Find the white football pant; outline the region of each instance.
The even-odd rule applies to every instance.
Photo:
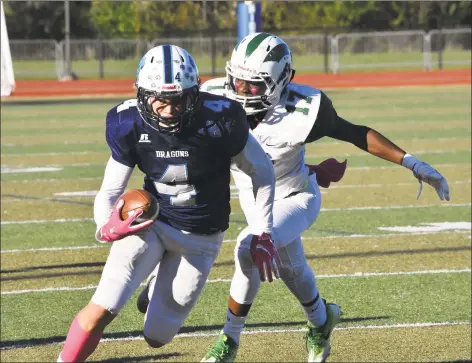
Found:
[[[321,195],[319,187],[316,181],[316,175],[312,174],[306,187],[296,194],[274,202],[273,211],[273,239],[278,249],[284,268],[280,270],[281,279],[302,304],[306,304],[312,301],[318,294],[314,275],[306,260],[300,235],[313,224],[319,213],[321,206]],[[248,226],[238,236],[235,251],[235,271],[231,285],[230,294],[235,301],[240,304],[252,304],[257,294],[260,284],[260,279],[258,270],[253,263],[250,254],[250,243],[253,236]],[[249,222],[253,211],[251,201],[242,199],[241,204]]]
[[[159,263],[159,268],[153,293],[145,319],[144,330],[144,335],[148,338],[164,344],[170,342],[180,329],[191,310],[195,305],[208,277],[211,268],[219,252],[224,236],[224,232],[208,235],[200,235],[178,230],[157,220],[147,232],[140,233],[126,237],[113,243],[98,286],[92,298],[92,302],[103,307],[112,313],[117,314],[122,309],[141,283],[155,268]]]

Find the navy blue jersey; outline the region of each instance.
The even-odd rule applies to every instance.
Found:
[[[217,95],[201,92],[200,96],[202,103],[190,124],[178,134],[160,133],[145,123],[136,108],[136,98],[126,101],[110,110],[106,119],[106,140],[111,150],[113,159],[120,163],[130,167],[138,167],[145,175],[143,187],[157,197],[160,205],[159,219],[175,228],[195,233],[210,234],[226,230],[229,224],[230,204],[230,168],[231,158],[241,152],[247,142],[249,129],[244,110],[239,103]]]

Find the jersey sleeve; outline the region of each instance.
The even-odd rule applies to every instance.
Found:
[[[362,125],[355,125],[345,120],[338,115],[330,99],[322,91],[321,93],[320,108],[314,125],[305,142],[306,143],[312,142],[320,139],[326,136],[339,140],[348,142],[353,144],[364,150],[367,150],[367,134],[370,128]]]
[[[108,112],[106,119],[106,141],[111,151],[112,157],[114,160],[126,166],[133,168],[136,164],[134,157],[134,146],[131,142],[130,133],[132,136],[132,129],[126,121],[126,115],[121,115],[121,113],[117,113],[116,107]]]
[[[245,112],[241,105],[237,102],[233,102],[230,112],[229,117],[224,119],[225,124],[224,127],[226,128],[228,135],[228,141],[225,146],[230,158],[240,153],[244,148],[248,139],[249,131],[249,125],[247,121],[247,117]]]
[[[328,97],[324,92],[321,92],[320,107],[317,115],[316,120],[312,128],[305,141],[307,143],[315,141],[320,139],[325,136],[327,136],[332,132],[335,127],[336,119],[338,117],[331,100]]]

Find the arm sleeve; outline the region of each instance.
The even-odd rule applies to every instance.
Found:
[[[247,121],[246,113],[240,104],[236,103],[233,105],[232,118],[225,123],[225,127],[229,134],[229,138],[228,142],[226,146],[230,157],[232,157],[240,153],[244,148],[247,144],[249,132],[249,125]]]
[[[114,205],[118,198],[124,191],[127,185],[133,170],[133,169],[116,161],[111,157],[110,157],[106,166],[103,181],[101,187],[94,200],[94,219],[97,227],[95,237],[97,241],[102,242],[100,239],[100,229],[109,219]]]
[[[321,95],[320,108],[316,120],[312,129],[305,142],[306,143],[312,142],[326,136],[351,143],[363,150],[367,151],[367,134],[370,128],[365,126],[353,124],[345,120],[338,115],[330,99],[322,91]]]
[[[254,234],[271,233],[272,231],[273,220],[272,209],[274,200],[275,182],[275,177],[273,167],[271,162],[258,142],[251,134],[248,134],[247,142],[243,150],[233,158],[233,162],[239,169],[250,177],[252,181],[255,202],[257,221],[248,221],[253,227],[252,229]]]

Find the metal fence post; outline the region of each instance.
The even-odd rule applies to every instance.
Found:
[[[442,33],[442,28],[438,29],[438,67],[440,70],[443,69],[443,51],[444,41],[444,37]]]
[[[325,30],[324,35],[324,69],[325,73],[329,73],[329,59],[328,52],[329,52],[328,48],[329,48],[328,34]]]
[[[424,69],[427,70],[432,70],[432,63],[431,44],[431,38],[430,34],[425,34],[424,37],[423,51],[424,63]]]
[[[339,57],[338,36],[340,35],[337,35],[331,39],[331,65],[332,71],[334,74],[338,73],[340,69]]]
[[[100,79],[104,79],[104,71],[103,52],[103,44],[102,39],[100,36],[97,40],[97,51],[98,55],[99,71],[99,77]]]
[[[216,56],[217,58],[216,49],[216,43],[214,34],[211,38],[211,74],[212,76],[216,76]]]

